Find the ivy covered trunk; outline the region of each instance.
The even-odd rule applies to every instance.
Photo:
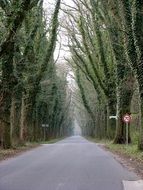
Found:
[[[10,128],[10,112],[12,100],[14,86],[17,84],[17,79],[14,74],[13,62],[14,54],[16,39],[16,35],[22,24],[25,17],[27,11],[32,8],[30,0],[24,0],[20,3],[15,1],[9,2],[5,2],[4,10],[6,10],[6,20],[5,24],[4,24],[7,30],[5,37],[1,44],[0,53],[0,57],[2,64],[2,78],[1,85],[2,87],[0,91],[0,118],[3,130],[3,144],[4,148],[9,148],[11,147]],[[18,10],[16,9],[17,5],[20,6]],[[10,7],[7,6],[10,5]]]
[[[123,121],[123,117],[126,113],[130,115],[131,102],[133,94],[133,91],[134,79],[131,73],[130,75],[126,76],[127,77],[123,80],[118,89],[119,90],[117,98],[118,98],[117,103],[117,109],[118,117],[116,129],[116,135],[114,141],[114,143],[119,144],[124,144],[126,141],[126,125]],[[130,130],[130,125],[129,125],[128,142],[131,143]]]
[[[141,111],[140,116],[141,122],[140,126],[141,124],[139,137],[139,142],[138,146],[140,150],[143,150],[143,98],[141,98]]]
[[[13,55],[14,43],[12,42],[8,42],[4,45],[6,45],[5,50],[5,54],[1,56],[2,60],[2,87],[0,93],[0,113],[0,118],[2,126],[3,134],[3,138],[2,136],[3,142],[3,147],[5,148],[9,148],[11,147],[10,132],[10,111],[12,99],[14,85],[18,83],[17,82],[16,78],[14,77],[13,70]]]
[[[16,111],[16,100],[14,96],[13,95],[11,104],[10,117],[10,139],[12,147],[15,147],[13,146],[17,145],[17,124],[16,126],[18,118]]]
[[[134,0],[132,8],[129,0],[125,1],[122,1],[122,5],[124,17],[123,23],[126,30],[125,39],[126,37],[125,45],[126,51],[135,75],[137,79],[139,85],[140,103],[140,108],[141,116],[142,118],[143,114],[143,75],[142,71],[143,65],[143,44],[143,14],[142,9],[143,5],[143,1]],[[143,137],[142,133],[143,127],[143,120],[141,117],[141,121],[140,123],[139,146],[140,149],[143,150]]]
[[[6,88],[8,88],[9,84],[7,84],[8,82],[4,81],[2,82],[5,83],[5,90],[4,87],[1,91],[1,97],[2,101],[1,99],[0,111],[0,115],[1,131],[1,143],[4,148],[9,148],[11,147],[10,136],[10,114],[11,98],[11,90]],[[6,80],[8,81],[8,79]]]
[[[116,114],[116,103],[112,100],[114,99],[110,99],[108,102],[107,110],[108,108],[107,115],[107,136],[109,139],[113,139],[115,135],[116,125],[116,119],[111,118],[113,119],[108,118],[111,116],[115,116]]]
[[[138,83],[139,85],[140,100],[141,122],[140,130],[139,141],[139,149],[142,150],[143,150],[143,71],[142,73],[143,69],[143,1],[141,0],[135,0],[134,3],[134,14],[133,29],[135,45],[136,49],[137,57],[138,57],[137,64],[136,68],[133,69],[136,69]]]
[[[120,111],[119,112],[118,119],[116,125],[117,125],[116,128],[116,133],[114,141],[115,144],[125,144],[126,140],[126,125],[123,121],[123,117],[126,113],[130,114],[130,104],[127,100],[124,108],[123,106],[122,108],[122,104],[123,102],[120,103],[119,106]],[[128,138],[128,142],[131,143],[130,130],[130,124],[128,125],[129,129]]]
[[[139,139],[139,145],[138,145],[140,150],[143,150],[143,74],[142,77],[139,78],[139,87],[140,101],[140,124]]]

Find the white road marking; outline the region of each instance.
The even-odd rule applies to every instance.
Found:
[[[143,180],[139,180],[137,181],[123,181],[124,190],[143,190]]]

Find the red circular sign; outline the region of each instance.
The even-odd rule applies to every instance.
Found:
[[[123,120],[125,123],[129,123],[131,120],[131,116],[128,114],[126,114],[123,116]]]

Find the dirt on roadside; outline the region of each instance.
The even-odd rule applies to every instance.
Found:
[[[21,154],[22,153],[37,147],[41,145],[38,144],[30,144],[30,145],[19,147],[11,149],[4,149],[0,148],[0,161],[2,161],[12,157],[14,157]]]
[[[130,171],[134,172],[135,173],[142,179],[143,179],[143,162],[139,160],[135,159],[133,159],[133,158],[118,151],[111,150],[109,147],[104,144],[102,144],[98,143],[97,145],[103,149],[112,153],[114,158],[119,162]]]

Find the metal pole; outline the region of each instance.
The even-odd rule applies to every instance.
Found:
[[[126,124],[126,145],[128,145],[128,121]]]

